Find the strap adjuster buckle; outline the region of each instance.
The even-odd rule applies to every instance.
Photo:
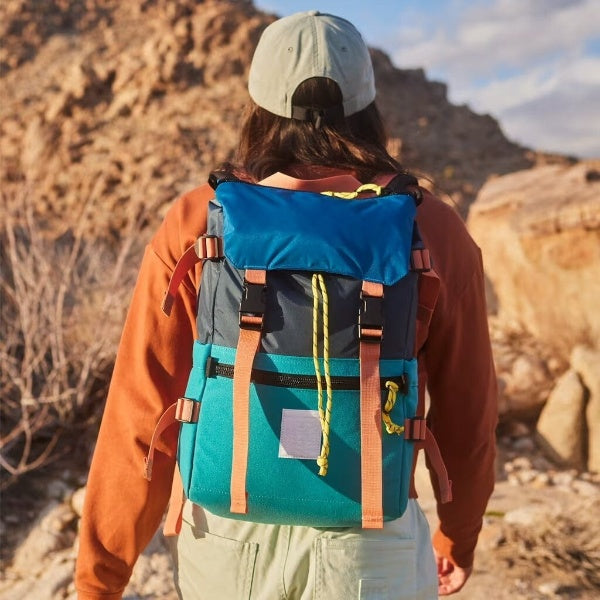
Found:
[[[203,260],[216,261],[220,260],[223,256],[223,245],[222,238],[216,235],[210,234],[206,234],[199,237],[194,244],[195,251],[198,257]]]
[[[429,252],[426,248],[414,248],[411,253],[411,261],[410,259],[411,270],[418,273],[422,273],[431,271],[432,267],[432,263],[431,258]]]
[[[253,283],[244,279],[244,283],[239,310],[239,324],[240,328],[256,330],[262,329],[266,304],[266,285],[258,283]]]
[[[361,291],[360,299],[359,318],[358,316],[359,338],[361,341],[374,342],[380,342],[383,338],[383,326],[384,322],[383,309],[383,296],[370,296]]]
[[[183,423],[197,423],[200,409],[200,402],[189,398],[181,397],[177,400],[175,419]]]
[[[426,419],[422,417],[414,417],[405,419],[405,439],[413,441],[422,441],[426,439],[427,426]]]

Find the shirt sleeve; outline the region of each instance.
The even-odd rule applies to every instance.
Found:
[[[169,498],[175,459],[177,427],[169,428],[157,445],[151,482],[143,477],[144,460],[154,428],[164,410],[184,393],[192,361],[192,349],[196,328],[196,280],[199,275],[192,273],[181,287],[169,318],[161,312],[161,303],[177,258],[205,227],[206,206],[195,201],[195,220],[186,220],[186,197],[175,203],[151,244],[146,248],[121,339],[105,408],[89,474],[82,518],[75,581],[80,600],[120,598],[129,580],[135,562],[158,528]]]
[[[439,527],[435,533],[433,540],[436,551],[457,566],[467,567],[472,564],[476,544],[487,502],[493,490],[495,475],[495,429],[497,421],[497,386],[488,329],[483,270],[480,251],[472,244],[474,258],[475,268],[463,288],[455,293],[448,293],[448,286],[442,285],[442,297],[433,313],[424,352],[428,389],[431,401],[428,416],[429,425],[438,443],[452,483],[453,501],[446,504],[438,503]],[[436,482],[432,476],[432,482],[437,495]]]

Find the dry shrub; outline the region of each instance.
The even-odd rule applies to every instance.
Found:
[[[562,597],[577,598],[582,597],[600,597],[584,595],[585,590],[600,591],[600,521],[597,517],[600,507],[600,501],[593,497],[577,501],[570,500],[573,504],[569,513],[563,513],[551,518],[543,519],[530,526],[509,526],[505,532],[505,538],[496,554],[496,560],[500,560],[509,568],[513,579],[518,577],[523,580],[557,581],[561,586],[557,592]]]
[[[46,464],[57,455],[57,443],[73,433],[80,434],[97,419],[106,391],[116,352],[116,348],[135,274],[142,243],[139,233],[142,217],[132,219],[129,227],[113,244],[99,238],[91,239],[85,235],[94,207],[89,203],[84,207],[75,224],[58,238],[49,236],[37,220],[25,193],[17,197],[2,199],[5,214],[0,232],[0,466],[5,472],[2,487],[7,487],[21,475]]]

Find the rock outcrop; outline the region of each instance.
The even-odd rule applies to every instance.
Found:
[[[491,282],[500,321],[515,324],[530,333],[559,357],[568,360],[571,350],[578,344],[597,346],[600,339],[600,312],[597,308],[600,292],[600,161],[587,161],[572,166],[548,165],[492,179],[485,184],[470,211],[468,222],[469,230],[482,249],[487,277]]]
[[[498,407],[499,417],[503,423],[515,419],[534,423],[553,389],[556,380],[568,367],[567,361],[558,359],[553,355],[552,351],[528,332],[519,327],[511,327],[494,315],[489,315],[489,321],[493,353],[498,378],[499,396]]]

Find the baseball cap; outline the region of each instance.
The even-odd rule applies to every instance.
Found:
[[[375,98],[375,84],[372,64],[368,49],[359,32],[350,22],[342,18],[312,10],[291,15],[275,21],[265,29],[256,48],[250,68],[248,90],[254,102],[271,113],[288,118],[299,118],[292,105],[292,96],[301,82],[314,77],[326,77],[336,82],[342,92],[344,116],[349,116],[367,107]]]

